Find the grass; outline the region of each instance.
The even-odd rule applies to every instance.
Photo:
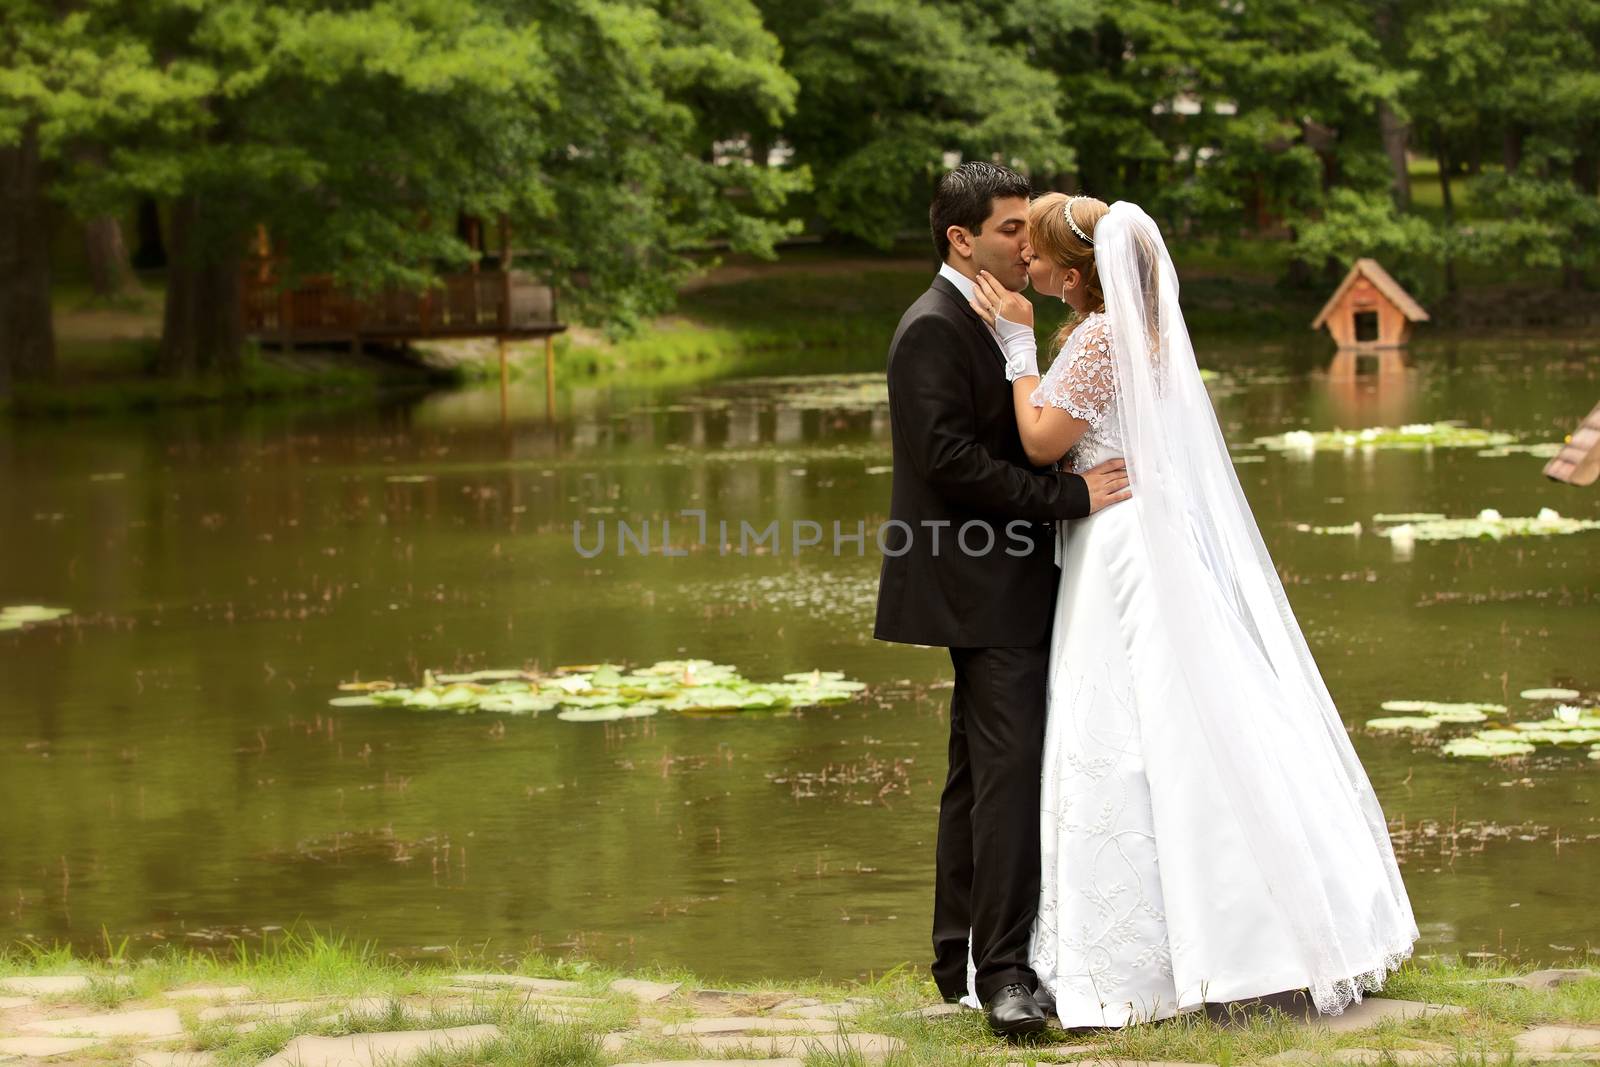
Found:
[[[0,411],[33,416],[146,411],[175,406],[277,402],[311,399],[343,401],[364,400],[384,391],[458,382],[461,376],[451,373],[426,373],[405,368],[381,371],[369,365],[342,365],[330,359],[291,367],[248,350],[236,375],[173,379],[154,377],[148,369],[151,354],[147,343],[82,342],[63,346],[59,356],[60,375],[54,383],[18,383],[9,401],[0,400]]]
[[[88,992],[58,999],[103,1010],[157,1002],[162,991],[193,985],[247,986],[258,999],[297,1000],[332,996],[374,998],[376,1006],[331,1018],[316,1009],[237,1032],[227,1019],[200,1022],[199,1005],[177,1002],[188,1031],[184,1047],[210,1053],[225,1067],[259,1062],[302,1034],[335,1037],[361,1033],[493,1023],[503,1034],[484,1046],[436,1052],[417,1062],[425,1067],[540,1064],[555,1067],[597,1067],[619,1060],[706,1058],[708,1052],[633,1021],[644,1014],[662,1025],[707,1013],[683,995],[643,1007],[608,986],[623,973],[588,961],[531,955],[511,962],[508,973],[575,980],[600,1004],[584,1022],[560,1022],[527,1009],[511,990],[487,991],[467,1004],[440,1004],[436,1015],[418,1011],[418,1001],[433,1003],[456,971],[503,971],[498,962],[468,953],[426,964],[404,962],[361,943],[291,933],[254,948],[238,942],[230,953],[168,950],[134,961],[113,946],[97,957],[27,944],[0,953],[0,978],[36,974],[87,974],[92,979]],[[1343,1049],[1360,1048],[1384,1053],[1423,1048],[1459,1064],[1515,1063],[1514,1036],[1538,1023],[1600,1026],[1600,973],[1545,991],[1487,982],[1529,970],[1499,959],[1480,963],[1434,960],[1409,964],[1392,977],[1384,996],[1461,1006],[1462,1013],[1383,1023],[1364,1032],[1341,1033],[1306,1028],[1275,1010],[1193,1013],[1165,1022],[1111,1031],[1077,1031],[1011,1047],[990,1036],[977,1012],[929,1019],[904,1014],[937,1001],[928,978],[905,966],[866,982],[766,982],[731,986],[667,968],[631,976],[682,983],[684,992],[710,988],[728,994],[731,1014],[754,1014],[789,996],[805,995],[831,1003],[853,997],[864,1005],[849,1030],[898,1037],[906,1046],[886,1059],[887,1067],[971,1067],[1087,1060],[1153,1060],[1229,1064],[1258,1062],[1285,1052],[1301,1053],[1308,1062],[1330,1061]],[[857,1067],[861,1055],[812,1047],[806,1067]],[[621,1052],[605,1052],[606,1034],[628,1034]],[[754,1051],[733,1046],[720,1055],[736,1058]],[[107,1055],[118,1058],[122,1046],[111,1045]]]

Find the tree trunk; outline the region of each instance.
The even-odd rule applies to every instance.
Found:
[[[1502,145],[1502,160],[1504,169],[1507,174],[1513,173],[1520,167],[1523,151],[1523,131],[1514,123],[1509,123],[1504,131]]]
[[[132,265],[139,270],[161,269],[167,267],[167,255],[162,235],[159,206],[152,197],[142,197],[138,202],[137,225],[137,245],[132,258]]]
[[[36,124],[25,127],[20,144],[0,148],[0,396],[9,395],[13,381],[38,381],[52,378],[55,368],[55,346],[50,298],[51,284],[48,214]]]
[[[1397,208],[1402,211],[1408,210],[1411,202],[1408,156],[1410,125],[1402,121],[1386,103],[1379,102],[1378,111],[1381,138],[1391,166],[1393,195]]]
[[[138,282],[134,275],[119,220],[115,216],[107,214],[94,217],[84,224],[86,260],[94,293],[102,299],[110,299],[138,290]]]
[[[204,200],[193,193],[178,199],[171,210],[171,252],[161,348],[157,368],[166,376],[191,377],[216,371],[231,378],[239,372],[244,342],[240,279],[242,262],[237,243],[224,234],[214,235],[207,232]]]
[[[1452,165],[1443,131],[1436,131],[1435,142],[1435,151],[1438,168],[1445,227],[1448,235],[1454,228],[1455,218],[1451,180],[1451,171]],[[1447,295],[1454,297],[1458,290],[1458,286],[1453,255],[1447,251],[1444,258],[1445,288]]]
[[[1600,194],[1600,154],[1595,147],[1595,131],[1592,127],[1584,130],[1583,135],[1577,140],[1581,147],[1573,162],[1573,181],[1583,193],[1592,199]]]

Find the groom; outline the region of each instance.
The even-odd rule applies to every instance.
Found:
[[[985,270],[1015,292],[1027,287],[1026,230],[1029,182],[1005,167],[970,161],[942,178],[930,207],[931,234],[942,265],[931,287],[904,314],[889,349],[888,369],[893,465],[890,520],[902,533],[886,533],[874,635],[880,640],[948,647],[954,668],[947,778],[940,802],[933,929],[933,977],[947,1002],[966,993],[969,929],[978,992],[993,1032],[1010,1036],[1038,1031],[1046,1025],[1027,956],[1039,891],[1039,802],[1049,642],[1059,575],[1054,562],[1053,520],[1082,518],[1126,496],[1127,475],[1120,459],[1080,476],[1030,465],[1016,426],[1009,370],[993,332],[970,307],[977,271]]]

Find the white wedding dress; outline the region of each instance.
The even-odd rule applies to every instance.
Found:
[[[1117,204],[1094,234],[1109,311],[1085,317],[1031,397],[1091,424],[1062,465],[1080,473],[1110,458],[1128,458],[1135,499],[1057,527],[1061,577],[1051,644],[1041,796],[1041,892],[1029,959],[1063,1026],[1118,1026],[1164,1018],[1202,1005],[1306,989],[1319,1011],[1335,1013],[1376,986],[1409,953],[1417,931],[1379,809],[1282,594],[1226,455],[1176,304],[1177,283],[1153,222],[1133,205]],[[1147,349],[1130,358],[1127,343]]]

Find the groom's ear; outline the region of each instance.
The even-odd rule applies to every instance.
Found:
[[[957,225],[953,225],[947,228],[946,234],[951,250],[958,253],[962,258],[971,258],[973,254],[973,236],[967,228]]]

